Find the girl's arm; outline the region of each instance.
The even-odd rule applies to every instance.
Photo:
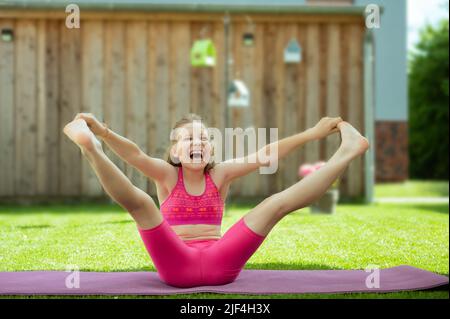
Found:
[[[104,136],[100,136],[105,143],[110,147],[113,152],[130,165],[134,167],[153,180],[161,183],[167,175],[171,173],[172,166],[162,159],[150,157],[139,148],[137,144],[126,138],[121,136],[108,128],[108,133]]]
[[[338,131],[337,124],[343,120],[339,117],[335,118],[324,117],[314,127],[302,132],[269,144],[263,147],[255,153],[240,159],[233,159],[225,161],[216,165],[216,171],[221,173],[224,182],[229,182],[239,177],[244,176],[252,172],[262,166],[268,166],[274,161],[282,159],[295,149],[309,141],[318,140]]]
[[[113,152],[130,165],[134,167],[153,180],[157,182],[163,182],[165,177],[171,173],[172,167],[169,163],[161,159],[151,157],[146,154],[139,148],[137,144],[126,138],[114,132],[99,121],[95,117],[92,113],[78,113],[75,118],[76,119],[80,118],[86,121],[87,125],[95,135],[99,137],[110,147]]]

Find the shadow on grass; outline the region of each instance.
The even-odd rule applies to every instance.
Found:
[[[250,263],[245,265],[245,270],[344,270],[344,268],[337,267],[328,265],[316,264],[303,264],[281,263]],[[156,269],[150,265],[149,266],[132,268],[125,268],[111,269],[107,272],[146,272],[150,271],[152,272],[156,272]],[[80,271],[87,272],[96,272],[99,270],[87,268],[81,268]]]
[[[70,205],[66,204],[55,204],[25,205],[10,205],[0,204],[0,215],[13,214],[39,214],[43,213],[48,214],[56,214],[60,215],[66,213],[85,213],[100,214],[104,213],[111,214],[128,214],[125,210],[119,206],[115,204],[100,204],[94,203],[90,204],[85,203],[81,204]]]
[[[304,264],[282,263],[249,263],[245,265],[244,270],[312,270],[364,270],[366,267],[348,269],[348,268],[337,267],[335,266],[323,264]],[[111,269],[107,272],[156,272],[156,268],[150,265],[144,267],[128,268]],[[449,285],[443,286],[437,287],[431,289],[442,290],[449,290]],[[79,271],[94,272],[99,270],[87,268],[84,268]],[[449,277],[449,273],[444,273],[434,272],[437,274]]]
[[[54,227],[46,224],[44,225],[20,225],[15,227],[21,229],[23,230],[32,229],[44,229],[52,227]]]
[[[320,264],[304,264],[282,263],[249,263],[245,265],[244,270],[344,270],[346,269],[333,266]],[[84,272],[156,272],[156,268],[150,264],[148,266],[140,267],[119,268],[106,270],[100,270],[93,268],[89,268],[83,267],[78,270]],[[39,271],[36,269],[25,269],[19,271]],[[64,270],[52,269],[45,269],[51,271],[62,271]]]
[[[283,263],[250,263],[245,266],[245,269],[260,270],[342,270],[345,268],[341,268],[329,265],[319,264],[303,264]]]
[[[425,211],[426,212],[432,212],[444,214],[449,214],[449,205],[447,204],[413,204],[415,205],[410,205],[412,208]]]
[[[434,213],[449,214],[449,205],[445,203],[374,203],[372,207],[376,207],[380,209],[384,208],[387,209],[392,209],[405,211],[406,210],[418,210],[424,213]]]
[[[117,221],[111,221],[99,223],[100,224],[104,225],[105,224],[121,224],[134,223],[134,221],[132,220],[121,220]]]

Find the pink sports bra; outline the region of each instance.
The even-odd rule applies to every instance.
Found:
[[[187,193],[184,184],[182,171],[182,167],[179,167],[178,172],[178,178],[177,183],[169,195],[160,206],[163,217],[167,220],[170,225],[200,224],[221,225],[222,220],[224,204],[220,194],[216,186],[212,180],[208,172],[205,173],[205,182],[206,186],[202,195],[192,195]]]

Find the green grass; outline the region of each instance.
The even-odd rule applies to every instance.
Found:
[[[374,191],[375,197],[449,197],[449,181],[420,181],[408,180],[408,181],[396,183],[380,183],[375,185],[375,189]]]
[[[363,269],[370,265],[376,265],[382,268],[407,264],[449,276],[449,209],[447,204],[415,205],[376,204],[372,205],[339,205],[335,215],[311,215],[307,208],[290,214],[277,225],[260,248],[247,263],[246,269]],[[131,219],[120,207],[113,205],[86,205],[73,206],[0,206],[0,271],[49,270],[65,270],[68,265],[76,265],[83,271],[151,271],[155,270]],[[449,291],[423,291],[380,294],[330,294],[273,295],[267,296],[241,295],[200,294],[169,296],[145,296],[136,298],[449,298]],[[252,207],[241,205],[229,205],[223,221],[223,232]],[[14,296],[14,298],[44,298],[40,297]],[[102,296],[96,298],[115,298]],[[76,298],[94,298],[90,296]],[[118,298],[130,298],[125,295]]]

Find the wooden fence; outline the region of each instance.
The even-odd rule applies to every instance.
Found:
[[[223,130],[226,124],[230,127],[277,127],[279,139],[302,131],[316,124],[322,116],[341,116],[364,133],[363,80],[363,53],[364,29],[362,17],[320,16],[289,16],[285,18],[275,15],[252,16],[252,30],[244,18],[232,19],[228,42],[230,50],[228,57],[233,59],[230,78],[242,78],[251,91],[251,107],[244,109],[225,108],[226,43],[223,20],[217,15],[170,14],[164,15],[149,14],[112,16],[107,13],[93,13],[81,22],[81,29],[67,29],[61,16],[42,13],[23,18],[0,18],[0,29],[11,28],[14,32],[14,41],[0,43],[0,197],[69,196],[104,196],[104,192],[86,159],[82,158],[80,151],[62,132],[62,128],[79,112],[91,112],[108,123],[113,130],[135,142],[147,153],[159,157],[163,156],[168,145],[171,124],[187,111],[202,114],[209,125]],[[340,137],[336,134],[322,141],[308,143],[280,162],[278,173],[269,176],[253,173],[232,185],[231,194],[238,196],[265,196],[281,190],[298,181],[297,170],[301,163],[328,159],[338,147]],[[218,54],[216,67],[211,68],[193,68],[190,64],[190,48],[202,33],[214,41]],[[341,178],[340,190],[344,197],[364,195],[364,160],[360,158],[352,163]],[[140,173],[122,162],[105,146],[105,152],[127,175],[135,185],[155,195],[154,186]],[[283,52],[291,37],[297,38],[303,49],[303,61],[299,64],[284,64]],[[256,38],[253,47],[243,46],[242,34],[251,30]]]

